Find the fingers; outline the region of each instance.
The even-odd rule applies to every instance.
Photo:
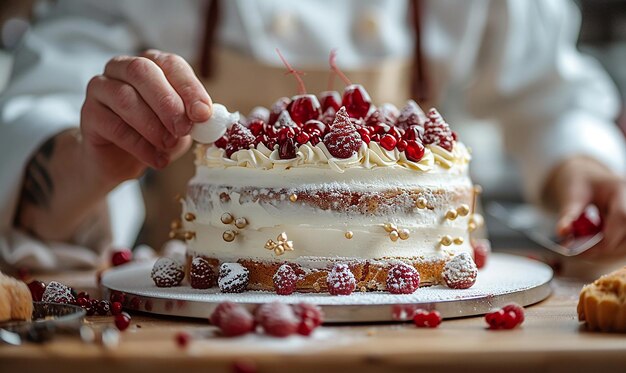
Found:
[[[169,133],[156,115],[133,87],[121,81],[108,78],[104,76],[96,76],[89,82],[88,89],[93,98],[102,103],[122,119],[126,123],[132,127],[155,147],[161,149],[170,149],[176,145],[177,139]]]
[[[179,95],[170,84],[161,68],[148,58],[138,57],[119,56],[114,58],[107,63],[104,73],[106,77],[122,81],[132,86],[140,95],[172,135],[177,136],[184,136],[190,132],[192,124],[187,115],[183,101]]]
[[[159,66],[164,73],[168,81],[180,96],[184,103],[188,117],[194,122],[203,122],[209,119],[211,112],[212,101],[203,85],[198,79],[190,65],[180,56],[152,49],[145,52],[143,56],[151,60]]]
[[[563,237],[571,233],[571,224],[584,210],[591,202],[592,198],[592,190],[590,185],[586,182],[580,179],[574,180],[563,190],[560,203],[560,216],[556,227],[557,235]]]

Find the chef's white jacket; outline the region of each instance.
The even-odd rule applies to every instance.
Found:
[[[507,147],[519,163],[525,191],[530,199],[536,199],[548,172],[563,158],[577,154],[591,156],[623,175],[626,168],[626,144],[614,122],[619,106],[615,88],[599,64],[576,50],[575,43],[579,31],[580,15],[574,4],[564,0],[476,0],[470,1],[434,0],[425,2],[423,18],[423,54],[430,67],[430,79],[445,99],[443,113],[455,118],[454,127],[463,125],[459,118],[489,118],[497,120],[504,131]],[[65,129],[77,126],[88,79],[101,72],[107,60],[118,54],[134,54],[148,46],[179,54],[191,61],[196,60],[206,5],[203,1],[183,0],[59,0],[38,5],[34,24],[17,50],[10,82],[0,98],[0,255],[9,265],[48,268],[96,264],[98,254],[75,245],[39,241],[14,229],[12,225],[25,165],[29,158],[46,139]],[[408,17],[408,3],[394,0],[298,0],[222,0],[223,13],[218,34],[219,44],[264,64],[280,65],[274,51],[277,46],[292,64],[301,67],[327,65],[328,51],[338,47],[342,67],[349,70],[371,67],[388,58],[411,58],[414,35]],[[115,245],[131,245],[141,225],[144,212],[137,183],[129,181],[109,196]]]

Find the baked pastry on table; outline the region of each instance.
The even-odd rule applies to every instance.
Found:
[[[596,280],[591,284],[584,286],[580,294],[578,306],[578,315],[580,321],[585,321],[589,329],[607,332],[626,332],[626,266],[618,270],[603,276]]]
[[[33,308],[32,300],[30,291],[25,283],[8,276],[6,276],[0,272],[0,322],[10,320],[30,320],[32,316]]]

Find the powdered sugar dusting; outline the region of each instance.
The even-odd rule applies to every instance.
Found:
[[[248,281],[249,271],[239,263],[223,263],[220,267],[218,283],[219,288],[224,292],[239,292],[243,290],[247,287]]]
[[[449,287],[457,289],[465,289],[471,287],[475,282],[477,275],[477,268],[471,256],[467,253],[460,253],[447,262],[444,268],[442,275],[444,280]]]

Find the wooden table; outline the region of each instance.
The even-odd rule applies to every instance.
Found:
[[[483,317],[446,320],[436,329],[418,329],[410,324],[381,324],[332,326],[319,328],[311,338],[291,337],[286,340],[257,335],[231,339],[220,338],[213,334],[215,328],[200,320],[179,319],[135,314],[130,328],[122,334],[119,347],[107,350],[99,344],[84,344],[77,338],[59,336],[52,342],[42,345],[28,344],[20,347],[0,346],[0,372],[53,372],[120,373],[133,371],[178,373],[190,371],[235,372],[234,364],[253,366],[259,372],[331,372],[360,373],[386,371],[412,372],[447,371],[453,372],[478,371],[563,371],[626,372],[626,335],[587,332],[577,320],[576,305],[582,282],[557,278],[553,283],[553,293],[547,300],[527,308],[523,327],[510,331],[487,331]],[[51,277],[80,289],[95,288],[94,273],[67,273]],[[181,331],[186,331],[197,337],[184,349],[177,347],[174,336]],[[98,329],[111,324],[112,317],[87,317],[87,323]]]

